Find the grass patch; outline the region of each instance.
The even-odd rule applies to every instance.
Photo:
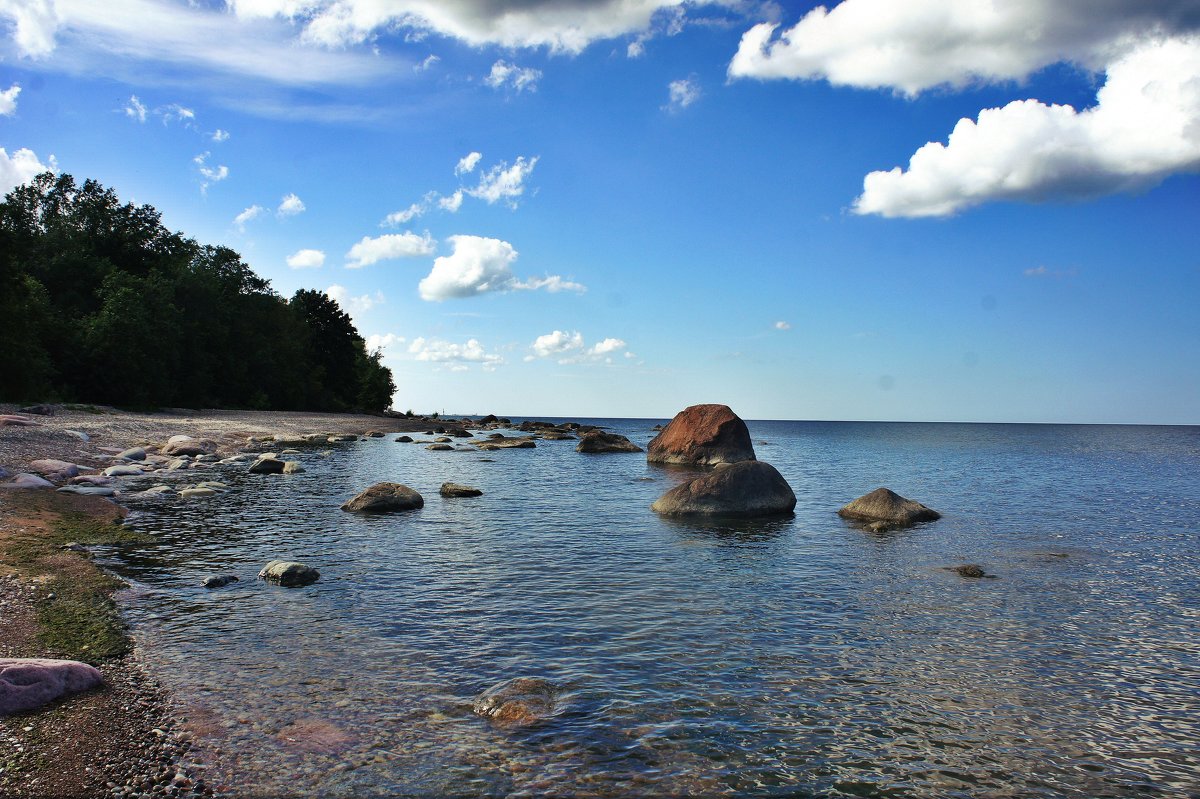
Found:
[[[126,654],[130,646],[127,631],[111,595],[126,584],[87,560],[86,554],[62,550],[63,544],[104,545],[130,544],[154,540],[152,536],[130,530],[107,519],[40,503],[38,509],[52,513],[48,524],[10,538],[2,554],[5,563],[28,576],[49,576],[42,588],[54,598],[41,598],[37,604],[38,640],[53,655],[94,663]]]

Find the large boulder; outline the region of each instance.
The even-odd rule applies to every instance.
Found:
[[[416,491],[404,485],[390,482],[383,482],[373,485],[346,502],[341,507],[342,511],[374,513],[412,510],[422,508],[424,504],[423,497]]]
[[[54,488],[53,483],[38,476],[26,473],[19,473],[10,481],[4,483],[0,483],[0,488],[7,489],[14,489],[18,490],[27,489]]]
[[[647,461],[653,463],[696,465],[712,465],[756,460],[749,433],[745,424],[728,406],[719,404],[704,404],[689,407],[678,413],[668,425],[649,443]]]
[[[80,467],[76,464],[56,459],[40,459],[29,462],[29,471],[43,476],[53,480],[66,480],[78,476],[81,471]]]
[[[591,430],[582,436],[576,448],[576,452],[587,453],[642,452],[642,448],[632,442],[626,437],[618,434],[608,433],[598,430]]]
[[[306,585],[317,581],[320,576],[317,570],[304,564],[291,561],[274,560],[267,563],[259,573],[259,577],[269,582],[286,587],[292,587]]]
[[[280,474],[284,473],[286,466],[286,462],[275,457],[268,457],[264,456],[259,458],[248,468],[248,472],[254,474]]]
[[[101,673],[94,667],[78,661],[35,658],[0,658],[0,717],[36,709],[64,695],[90,689],[100,684],[103,680]]]
[[[160,448],[159,453],[164,456],[181,456],[186,455],[191,456],[215,453],[217,446],[215,442],[205,439],[196,439],[186,435],[177,435],[172,437]]]
[[[794,492],[779,472],[768,463],[756,461],[745,461],[737,463],[722,465],[715,470],[673,488],[652,504],[652,510],[664,515],[702,515],[747,517],[776,515],[791,513],[796,505]]]
[[[874,531],[880,532],[890,529],[907,527],[920,522],[938,520],[941,514],[915,501],[905,498],[886,488],[881,487],[849,503],[838,511],[838,515],[846,519],[862,523]]]
[[[539,723],[554,715],[557,710],[561,690],[552,682],[539,678],[520,677],[503,682],[485,691],[476,698],[472,708],[475,713],[489,719],[499,726],[508,728],[525,727]]]

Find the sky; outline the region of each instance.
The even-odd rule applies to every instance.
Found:
[[[395,409],[528,416],[669,417],[687,405],[720,401],[747,419],[804,419],[1198,424],[1200,408],[1200,0],[847,0],[828,4],[715,0],[0,0],[0,192],[49,169],[98,180],[128,201],[155,206],[167,226],[201,242],[232,247],[284,297],[306,287],[335,297],[396,376]]]

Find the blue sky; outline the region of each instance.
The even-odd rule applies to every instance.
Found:
[[[746,418],[1200,423],[1200,176],[1200,4],[1194,0],[1029,0],[1021,3],[849,0],[836,4],[635,0],[211,0],[0,0],[0,189],[6,190],[46,167],[101,181],[126,199],[155,206],[171,229],[235,249],[282,294],[315,287],[338,299],[396,374],[398,410],[580,416],[669,416],[690,403],[725,402]]]

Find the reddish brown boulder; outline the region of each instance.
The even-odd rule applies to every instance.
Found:
[[[719,404],[703,404],[689,407],[680,412],[648,445],[647,462],[692,465],[710,465],[756,460],[747,426],[728,406]]]
[[[424,504],[422,496],[416,491],[404,485],[390,482],[376,483],[343,504],[340,508],[345,511],[375,513],[412,510],[422,508]]]
[[[10,658],[0,658],[0,716],[5,716],[38,708],[64,695],[89,689],[103,682],[101,674],[95,667],[77,661],[34,658],[30,659]]]
[[[492,720],[496,725],[507,728],[527,727],[538,723],[554,715],[558,709],[560,690],[555,684],[540,678],[521,677],[509,680],[493,687],[477,697],[473,705],[473,711],[479,715]]]

